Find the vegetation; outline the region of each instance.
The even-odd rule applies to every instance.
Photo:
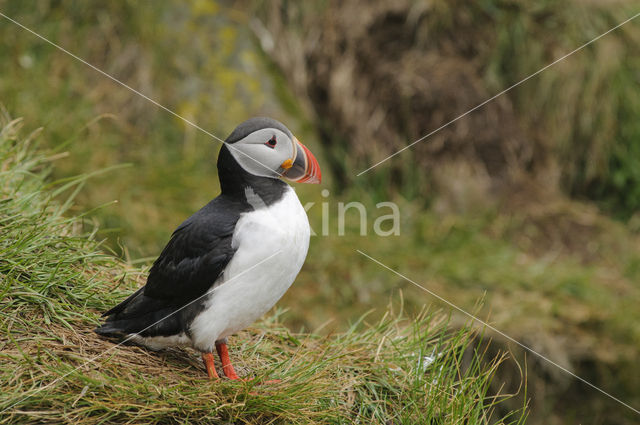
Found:
[[[100,222],[100,237],[109,237],[111,249],[135,259],[153,256],[171,232],[184,218],[215,196],[218,190],[215,164],[219,143],[150,103],[16,26],[3,21],[0,57],[9,59],[0,61],[0,102],[13,114],[18,114],[33,126],[44,125],[47,130],[46,141],[49,146],[72,150],[73,155],[59,160],[53,174],[57,177],[81,174],[123,164],[134,165],[93,179],[79,195],[77,213],[117,200],[117,204],[96,211],[93,216]],[[258,59],[235,15],[222,15],[215,2],[194,2],[192,8],[183,8],[183,2],[175,0],[160,7],[152,3],[117,2],[101,5],[70,1],[61,2],[46,1],[31,5],[22,2],[0,1],[1,10],[51,40],[74,51],[77,55],[222,138],[249,115],[247,111],[256,111],[267,102],[268,79],[256,69]],[[261,113],[285,119],[268,105]]]
[[[282,386],[222,383],[218,388],[203,380],[200,361],[190,352],[151,354],[137,348],[119,347],[100,359],[118,359],[71,374],[73,384],[57,384],[10,410],[4,421],[29,420],[25,412],[40,411],[42,422],[61,412],[71,412],[68,421],[108,419],[117,397],[123,400],[123,419],[141,422],[157,418],[188,422],[190,407],[198,419],[309,421],[353,420],[356,400],[391,400],[376,418],[412,418],[414,405],[400,405],[389,388],[410,393],[417,388],[382,374],[392,362],[404,362],[403,372],[416,365],[407,358],[395,356],[367,365],[381,346],[390,348],[392,332],[451,342],[450,348],[490,354],[476,368],[477,394],[520,393],[495,407],[494,419],[530,406],[529,423],[637,423],[637,415],[495,335],[489,349],[459,315],[444,321],[433,298],[355,252],[360,249],[566,367],[636,408],[640,405],[638,357],[640,310],[640,225],[637,200],[638,94],[638,24],[631,23],[403,154],[400,158],[355,180],[356,173],[410,139],[416,139],[637,12],[633,2],[545,2],[497,1],[368,2],[379,9],[339,11],[330,3],[249,2],[250,13],[209,1],[121,2],[102,4],[65,0],[34,3],[0,0],[1,11],[222,138],[239,122],[252,115],[270,115],[283,121],[316,153],[323,169],[324,187],[295,187],[303,203],[316,202],[309,212],[312,228],[322,228],[324,202],[329,210],[329,234],[312,238],[309,255],[300,277],[279,305],[286,308],[235,339],[232,347],[246,374],[284,379]],[[3,298],[3,321],[25,353],[24,357],[9,339],[1,352],[12,357],[3,369],[3,406],[19,392],[25,393],[112,347],[90,333],[99,313],[141,284],[147,267],[182,220],[218,193],[214,162],[220,144],[17,27],[3,20],[0,30],[0,102],[31,130],[43,124],[41,143],[56,160],[47,181],[39,171],[50,168],[47,161],[17,161],[9,174],[40,195],[6,197],[0,208],[14,208],[7,217],[25,216],[25,226],[2,226],[13,249],[8,264],[0,254],[3,285],[9,280],[18,295]],[[377,237],[370,230],[380,200],[397,202],[402,214],[401,236]],[[361,201],[370,213],[368,237],[360,236],[357,213],[348,212],[346,234],[339,237],[336,218],[337,202]],[[493,359],[508,350],[526,372],[526,394],[520,366],[511,358],[496,368]],[[485,399],[484,408],[467,398],[469,412],[488,414],[493,399]],[[399,348],[413,354],[418,340],[411,336]],[[385,316],[390,303],[403,306],[403,314]],[[414,332],[406,319],[417,317],[423,326]],[[286,396],[302,414],[286,410]],[[301,386],[292,394],[293,376]],[[489,393],[478,390],[491,381]],[[256,391],[262,401],[247,396]],[[13,142],[17,152],[25,145]]]
[[[7,124],[0,133],[0,282],[1,299],[0,386],[0,423],[102,423],[106,422],[247,423],[421,423],[456,424],[523,423],[523,411],[515,411],[501,418],[494,410],[505,396],[489,394],[492,379],[505,356],[488,356],[486,344],[476,344],[477,333],[465,327],[451,331],[448,318],[441,313],[423,313],[412,319],[391,312],[369,324],[364,316],[343,332],[325,336],[290,332],[280,321],[281,311],[233,338],[232,355],[247,381],[208,381],[197,352],[180,350],[152,353],[138,347],[116,345],[97,336],[92,330],[100,321],[99,314],[142,283],[145,273],[101,252],[93,231],[82,233],[85,226],[80,218],[67,216],[73,198],[87,177],[51,182],[45,177],[55,154],[46,154],[34,148],[34,134],[24,139],[17,136],[20,120]],[[60,195],[67,199],[63,204],[53,200]],[[263,382],[273,378],[282,380],[276,383]]]
[[[520,191],[523,177],[536,180],[548,190],[557,190],[579,199],[596,200],[600,207],[617,217],[627,219],[640,209],[640,171],[639,138],[640,91],[636,90],[640,58],[640,27],[631,22],[460,120],[370,172],[356,178],[356,174],[457,117],[639,12],[636,1],[624,0],[610,2],[485,0],[471,3],[463,0],[436,0],[427,3],[407,0],[396,2],[373,1],[365,7],[354,2],[301,3],[293,5],[266,3],[256,9],[265,22],[257,34],[271,59],[280,67],[295,94],[305,103],[325,142],[327,159],[340,182],[376,190],[386,197],[397,191],[408,197],[431,201],[456,188],[456,178],[462,171],[489,182],[481,189],[485,197],[494,198],[515,185]]]

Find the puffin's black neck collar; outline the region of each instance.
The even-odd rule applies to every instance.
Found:
[[[226,145],[223,145],[219,154],[217,163],[218,173],[222,195],[245,201],[246,199],[245,191],[247,187],[251,188],[255,194],[259,196],[266,205],[270,205],[281,199],[288,185],[279,179],[257,176],[249,173],[241,167],[232,155]]]

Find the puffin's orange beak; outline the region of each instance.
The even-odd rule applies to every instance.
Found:
[[[281,168],[283,169],[282,176],[291,181],[299,183],[306,183],[317,184],[321,182],[321,171],[318,163],[316,159],[309,149],[300,142],[294,136],[294,142],[296,146],[295,156],[293,160],[289,159],[281,164]]]

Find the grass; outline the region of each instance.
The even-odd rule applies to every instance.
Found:
[[[349,331],[347,324],[374,308],[362,330],[381,321],[390,301],[403,291],[405,313],[414,318],[434,299],[355,253],[357,247],[465,309],[473,309],[479,298],[485,297],[480,316],[634,406],[640,405],[638,358],[640,309],[640,245],[638,220],[628,225],[612,222],[588,204],[544,202],[521,211],[480,210],[473,200],[473,184],[462,195],[462,211],[424,207],[423,199],[410,202],[394,192],[391,199],[401,207],[401,237],[360,237],[353,215],[348,217],[346,235],[338,237],[335,216],[337,202],[359,200],[367,206],[370,232],[376,201],[386,200],[391,173],[384,167],[370,176],[371,187],[338,187],[336,175],[324,174],[332,195],[324,199],[317,187],[296,187],[302,202],[317,202],[309,213],[313,229],[321,229],[321,202],[330,202],[330,236],[312,238],[308,260],[298,280],[280,303],[290,309],[277,320],[300,334],[313,330],[319,340]],[[3,104],[31,125],[44,124],[46,129],[40,140],[58,159],[53,169],[47,159],[23,161],[2,178],[19,179],[29,195],[2,202],[2,208],[12,208],[3,224],[30,216],[23,227],[3,227],[7,240],[23,240],[1,256],[3,286],[10,278],[25,284],[1,311],[11,311],[10,329],[25,331],[16,337],[44,344],[29,333],[35,317],[51,329],[46,341],[64,338],[95,325],[97,316],[142,283],[143,272],[101,253],[109,248],[141,265],[157,256],[173,228],[216,194],[215,156],[219,145],[16,27],[8,24],[1,26],[0,90]],[[221,137],[248,115],[267,114],[283,120],[318,156],[324,171],[330,168],[321,154],[321,138],[304,121],[306,115],[283,81],[274,83],[247,42],[247,21],[224,10],[201,10],[202,2],[193,2],[188,9],[180,2],[101,5],[68,1],[38,2],[37,7],[0,0],[1,10]],[[635,423],[637,418],[616,404],[529,357],[530,395],[533,399],[530,422],[540,423],[576,421],[588,422],[605,414],[606,422]],[[591,134],[589,123],[574,130],[574,114],[585,118],[596,89],[579,98],[561,98],[565,80],[580,84],[573,70],[593,61],[585,51],[585,56],[541,76],[539,82],[513,92],[519,110],[532,120],[568,104],[547,131],[566,142],[566,154],[581,156],[585,149],[571,149],[571,133]],[[536,39],[535,14],[512,20],[509,14],[500,15],[502,41],[485,73],[492,93],[584,41],[592,30],[573,27],[572,7],[562,13],[574,34],[560,45],[523,57],[512,46],[530,47]],[[635,58],[629,56],[627,69],[615,66],[592,81],[597,89],[613,75],[616,87],[598,102],[598,113],[610,122],[609,104],[624,104],[623,99],[635,96],[628,84]],[[634,102],[621,109],[622,126],[615,131],[635,141]],[[70,177],[123,163],[134,165],[85,180]],[[195,384],[202,385],[199,359],[189,363],[175,361],[170,365],[192,371]],[[503,377],[521,382],[520,370],[510,361],[497,371],[500,382]],[[110,348],[88,332],[78,340],[78,347]],[[272,90],[287,92],[290,98],[286,117]],[[177,358],[135,351],[135,356],[162,362]],[[408,161],[406,183],[422,181],[407,173],[422,173]],[[123,368],[146,369],[150,364],[130,364],[116,356]],[[13,410],[55,411],[28,403]],[[618,37],[638,38],[631,23]],[[57,243],[55,257],[43,255],[49,242]],[[622,153],[632,171],[638,156]],[[241,338],[256,341],[261,333],[248,333]],[[522,406],[511,399],[500,410]],[[49,192],[36,196],[41,180]],[[592,27],[605,30],[610,17]],[[50,371],[59,377],[63,366],[51,366]],[[605,133],[587,139],[614,140]],[[506,342],[497,340],[492,346],[508,349]],[[260,366],[247,358],[247,370]],[[80,186],[74,201],[61,208]],[[583,227],[565,226],[573,221],[585,223]],[[234,357],[242,356],[235,339]],[[632,197],[635,191],[611,192]],[[83,253],[62,250],[72,245]],[[109,239],[99,246],[90,239]],[[11,398],[17,391],[15,385],[5,397]],[[96,294],[87,285],[104,288]],[[549,30],[544,39],[561,33]],[[229,401],[215,398],[217,407]],[[43,370],[36,378],[46,383]],[[47,180],[39,170],[52,172]],[[454,315],[455,326],[465,325]],[[84,216],[82,223],[69,217]],[[118,357],[130,351],[117,349]],[[58,218],[44,214],[44,207]]]
[[[280,310],[232,339],[232,354],[240,374],[252,378],[245,382],[207,380],[198,354],[188,349],[151,352],[137,346],[120,346],[101,339],[91,331],[99,321],[99,314],[123,298],[144,281],[144,272],[102,252],[94,237],[96,230],[67,212],[87,176],[52,183],[47,179],[54,156],[36,149],[33,135],[19,138],[20,120],[9,122],[0,133],[0,273],[1,284],[0,361],[0,423],[62,423],[149,422],[301,423],[523,423],[524,411],[515,411],[499,417],[495,407],[507,396],[491,394],[492,379],[506,355],[491,356],[477,332],[465,327],[451,328],[448,317],[438,312],[424,312],[411,318],[389,310],[382,318],[369,322],[365,315],[345,331],[325,336],[291,332],[282,325]],[[261,384],[265,379],[279,378],[281,383]],[[63,203],[56,201],[64,193],[67,201]]]

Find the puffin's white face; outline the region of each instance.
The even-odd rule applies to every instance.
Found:
[[[278,129],[272,128],[264,128],[253,132],[242,139],[230,145],[229,144],[230,151],[238,163],[248,172],[255,175],[266,177],[278,178],[282,174],[281,165],[288,159],[294,160],[296,149],[294,143],[287,134]]]
[[[320,183],[320,169],[315,158],[307,148],[295,138],[276,128],[262,128],[227,146],[235,159],[244,170],[254,175],[273,178],[283,177],[295,182]]]

